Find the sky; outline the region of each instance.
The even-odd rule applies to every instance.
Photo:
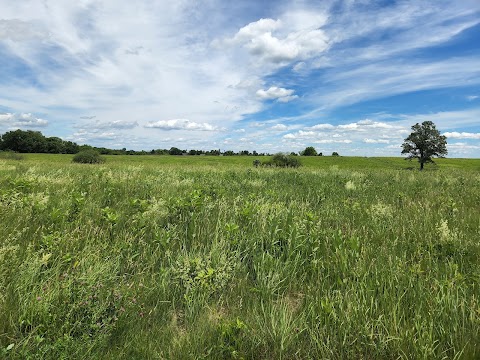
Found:
[[[174,0],[95,0],[0,0],[0,133],[17,129],[41,131],[44,135],[96,146],[145,150],[169,148],[271,152],[298,152],[311,145],[326,156],[335,151],[343,155],[370,156],[401,156],[401,145],[414,125],[430,119],[447,138],[449,157],[480,157],[480,0],[420,0],[273,0]]]

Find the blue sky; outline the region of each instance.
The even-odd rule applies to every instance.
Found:
[[[134,1],[104,0],[91,1],[29,0],[16,1],[0,0],[0,132],[21,128],[38,130],[47,135],[98,146],[147,150],[174,146],[184,149],[256,150],[260,152],[299,151],[310,145],[327,155],[336,150],[342,155],[378,156],[400,156],[401,144],[414,123],[430,120],[447,136],[449,157],[480,157],[480,1],[408,0],[243,1],[233,2],[220,0]]]

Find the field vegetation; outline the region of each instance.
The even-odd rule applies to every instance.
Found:
[[[93,165],[72,163],[72,155],[23,154],[23,158],[0,157],[0,358],[17,359],[474,359],[480,359],[480,160],[440,159],[420,173],[417,164],[394,158],[304,157],[300,168],[253,167],[251,157],[106,156],[106,163]]]

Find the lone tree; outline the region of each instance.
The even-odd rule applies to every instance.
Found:
[[[311,146],[307,147],[306,148],[303,152],[302,150],[301,154],[303,156],[316,156],[317,154],[317,152],[315,148]]]
[[[441,135],[432,121],[425,121],[420,125],[418,123],[412,126],[413,132],[404,140],[402,154],[408,154],[407,159],[409,160],[417,158],[420,164],[420,170],[423,170],[425,163],[434,163],[431,157],[439,157],[441,158],[448,154],[446,146],[447,142],[445,136]]]

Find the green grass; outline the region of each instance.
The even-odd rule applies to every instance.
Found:
[[[416,171],[418,165],[398,158],[304,157],[302,169],[253,168],[253,157],[107,156],[103,165],[71,164],[72,156],[26,154],[24,160],[0,159],[0,358],[18,359],[454,359],[480,359],[480,160],[442,159],[422,172]]]

